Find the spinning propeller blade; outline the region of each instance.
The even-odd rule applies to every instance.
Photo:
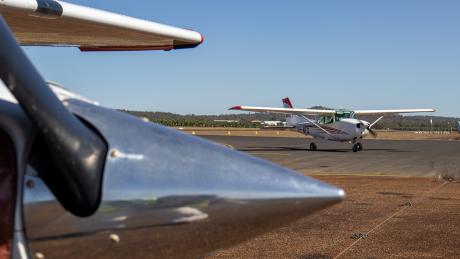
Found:
[[[377,136],[377,132],[375,132],[372,128],[377,122],[381,120],[384,116],[380,116],[379,118],[374,121],[374,122],[367,126],[367,128],[366,128],[373,137],[376,138]]]
[[[367,128],[367,129],[371,135],[375,138],[377,138],[378,135],[377,132],[375,132],[370,126],[368,127]]]

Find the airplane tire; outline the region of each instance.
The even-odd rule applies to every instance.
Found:
[[[358,142],[356,145],[358,146],[358,151],[362,151],[363,150],[363,146],[362,143]]]
[[[317,149],[317,147],[315,143],[310,143],[310,150],[312,151],[316,151]]]
[[[356,145],[355,143],[352,147],[352,151],[354,152],[358,152],[359,150],[357,143]]]

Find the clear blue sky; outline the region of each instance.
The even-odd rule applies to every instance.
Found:
[[[437,115],[460,117],[460,1],[398,1],[243,1],[187,0],[181,1],[71,0],[70,2],[122,13],[133,16],[199,31],[205,36],[205,43],[194,49],[171,51],[82,53],[73,48],[26,47],[26,51],[46,78],[60,83],[72,90],[98,101],[105,106],[138,110],[168,111],[184,114],[214,114],[227,113],[227,108],[236,105],[281,106],[281,97],[290,96],[295,106],[304,107],[323,105],[331,107],[357,109],[408,108],[437,108]]]

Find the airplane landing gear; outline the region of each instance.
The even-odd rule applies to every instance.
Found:
[[[352,147],[352,151],[354,152],[358,152],[359,150],[359,148],[357,144],[354,144]]]
[[[311,144],[310,142],[310,150],[312,151],[316,151],[317,149],[317,145],[316,144],[312,142]]]
[[[363,150],[363,147],[362,143],[358,142],[358,143],[353,144],[352,149],[353,152],[357,152]]]

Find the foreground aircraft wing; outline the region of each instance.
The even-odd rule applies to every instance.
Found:
[[[303,115],[331,115],[335,114],[336,110],[329,110],[311,109],[287,108],[265,107],[264,107],[242,106],[235,106],[230,108],[230,110],[237,110],[250,111],[257,112],[278,113],[282,114]]]
[[[44,46],[72,46],[79,47],[81,51],[128,50],[168,50],[194,47],[202,43],[203,38],[200,33],[190,30],[175,27],[96,9],[60,1],[48,0],[1,0],[0,5],[0,13],[6,21],[13,32],[17,40],[21,45]]]
[[[355,114],[359,115],[363,115],[382,114],[391,114],[410,113],[430,112],[435,112],[435,109],[397,109],[393,110],[357,110],[356,109]]]

